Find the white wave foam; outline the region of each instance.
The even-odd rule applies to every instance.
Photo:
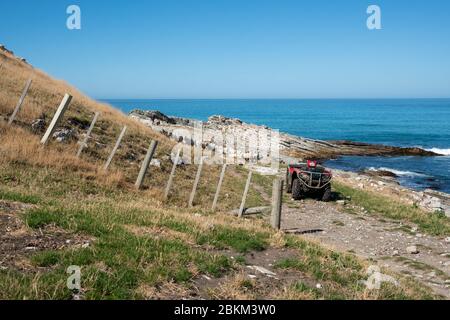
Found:
[[[371,167],[367,169],[371,171],[387,171],[396,174],[397,176],[401,176],[420,177],[426,177],[427,175],[410,171],[404,171],[390,168],[382,167],[379,168]]]
[[[442,155],[449,156],[450,156],[450,149],[433,148],[429,149],[426,150],[432,152]]]

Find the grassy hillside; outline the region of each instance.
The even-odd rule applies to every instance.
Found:
[[[186,166],[177,169],[175,186],[170,201],[164,203],[161,196],[172,165],[168,158],[173,142],[130,119],[110,106],[93,101],[64,82],[55,80],[0,50],[0,98],[0,281],[0,299],[69,299],[78,294],[84,299],[169,298],[265,298],[310,299],[317,298],[344,299],[431,298],[430,292],[403,277],[399,287],[387,284],[379,291],[367,291],[360,281],[367,277],[365,273],[368,263],[348,254],[338,253],[296,236],[287,236],[270,228],[265,217],[258,216],[240,219],[225,213],[238,207],[246,178],[246,170],[240,167],[229,167],[217,213],[209,212],[220,168],[207,166],[203,173],[195,208],[186,206],[197,166]],[[44,147],[38,143],[43,133],[32,130],[31,123],[38,118],[45,118],[47,126],[65,92],[72,94],[74,98],[60,126],[75,129],[78,137],[66,143],[52,142]],[[161,141],[155,157],[162,160],[161,168],[150,167],[143,191],[136,191],[133,186],[141,162],[152,138]],[[269,178],[256,175],[249,195],[248,206],[267,205],[272,182]],[[102,112],[91,140],[81,159],[75,157],[78,139],[86,129],[96,110]],[[15,124],[9,127],[6,123],[29,76],[33,78],[33,84]],[[71,265],[82,266],[82,292],[74,293],[66,288],[67,268]],[[101,169],[121,129],[125,124],[130,128],[108,172]],[[271,267],[277,274],[276,279],[261,275],[251,279],[248,264]]]

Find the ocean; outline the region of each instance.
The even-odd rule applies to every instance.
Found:
[[[332,168],[354,171],[369,169],[383,169],[397,173],[399,182],[404,186],[419,190],[428,188],[450,193],[450,99],[387,99],[367,100],[355,99],[323,100],[278,99],[268,100],[247,99],[237,100],[155,100],[103,100],[127,113],[134,109],[159,110],[167,115],[191,118],[206,121],[210,115],[222,115],[241,119],[245,122],[268,126],[290,134],[317,139],[330,140],[347,140],[407,147],[420,147],[444,155],[440,157],[345,157],[329,161],[325,164]]]

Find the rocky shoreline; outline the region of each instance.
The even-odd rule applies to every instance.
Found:
[[[289,163],[311,158],[322,160],[350,155],[357,156],[441,156],[435,153],[418,148],[405,148],[363,143],[348,141],[324,141],[299,137],[284,133],[280,133],[280,157],[282,162]],[[450,217],[450,195],[433,190],[415,191],[400,186],[396,180],[395,174],[390,172],[363,172],[357,173],[337,170],[333,170],[337,179],[350,184],[357,188],[385,194],[389,196],[395,195],[395,201],[401,201],[408,204],[415,205],[429,212],[441,212]],[[192,130],[199,121],[191,119],[175,117],[170,117],[158,111],[152,111],[132,110],[129,116],[176,141],[194,145],[199,142],[192,140],[192,136],[182,136],[177,129]],[[219,116],[213,116],[203,123],[204,128],[221,131],[228,130],[234,131],[241,130],[249,130],[270,129],[266,127],[245,123],[240,120]],[[202,141],[202,146],[206,148],[214,148],[214,141]]]
[[[419,148],[407,148],[357,142],[349,141],[325,141],[300,137],[280,132],[280,151],[282,156],[303,159],[312,159],[323,160],[335,158],[341,156],[440,156],[439,154]],[[200,122],[192,119],[174,117],[170,117],[158,111],[150,111],[134,110],[130,112],[129,116],[145,124],[155,130],[175,140],[187,142],[196,143],[195,141],[191,141],[186,137],[175,136],[174,131],[177,129],[193,130],[195,123]],[[208,118],[208,121],[203,123],[204,128],[222,131],[234,131],[241,130],[256,131],[260,129],[269,129],[271,128],[246,123],[240,120],[216,115]],[[213,141],[202,141],[206,148]]]

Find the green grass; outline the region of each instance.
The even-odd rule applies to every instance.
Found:
[[[87,182],[76,173],[65,172],[59,174],[51,169],[33,168],[27,171],[20,171],[17,175],[19,181],[33,180],[28,184],[7,183],[0,194],[3,199],[37,204],[21,215],[28,226],[36,230],[44,229],[51,225],[66,230],[68,238],[79,235],[92,240],[88,248],[72,247],[61,250],[50,250],[33,253],[29,257],[32,271],[20,274],[13,269],[0,271],[0,299],[69,299],[72,293],[66,288],[67,268],[73,264],[81,267],[82,296],[86,299],[137,299],[142,298],[139,288],[143,285],[157,288],[170,282],[188,290],[197,276],[204,274],[218,278],[237,272],[246,264],[244,255],[249,252],[264,255],[264,250],[271,247],[271,238],[274,234],[268,225],[257,218],[250,224],[222,213],[212,213],[205,209],[181,209],[175,206],[156,206],[148,194],[102,186],[95,187],[98,183],[94,180]],[[364,276],[364,268],[355,257],[330,251],[295,236],[285,236],[287,247],[297,250],[299,256],[281,261],[277,264],[278,269],[294,269],[305,273],[314,281],[323,283],[325,290],[310,289],[314,297],[336,299],[353,297],[362,293],[357,282]],[[260,176],[253,181],[266,191],[271,187],[270,178]],[[244,285],[246,290],[258,290],[251,281]],[[262,203],[261,196],[253,189],[255,203]],[[241,187],[245,182],[246,172],[242,168]],[[15,171],[8,167],[5,171]]]
[[[353,255],[340,253],[325,249],[316,244],[311,243],[294,237],[288,237],[288,247],[300,249],[300,256],[281,260],[276,265],[277,268],[286,269],[292,268],[313,275],[317,281],[332,281],[343,286],[352,286],[357,285],[358,280],[362,278],[363,267]]]
[[[231,248],[241,253],[243,253],[254,250],[259,251],[266,249],[268,245],[267,240],[269,235],[264,233],[252,233],[247,230],[230,228],[226,227],[218,226],[211,231],[205,234],[198,234],[197,243],[201,245],[206,244],[212,245],[218,249],[222,249]]]
[[[39,196],[31,194],[25,194],[11,191],[5,190],[1,188],[0,191],[0,200],[6,200],[20,202],[28,204],[38,204],[42,202],[42,200]]]
[[[396,202],[384,196],[371,192],[354,189],[338,182],[334,182],[333,187],[335,190],[343,195],[351,198],[350,203],[360,206],[365,208],[369,214],[382,216],[391,219],[415,223],[422,232],[438,236],[446,236],[450,235],[450,219],[442,213],[428,213],[416,207]]]

